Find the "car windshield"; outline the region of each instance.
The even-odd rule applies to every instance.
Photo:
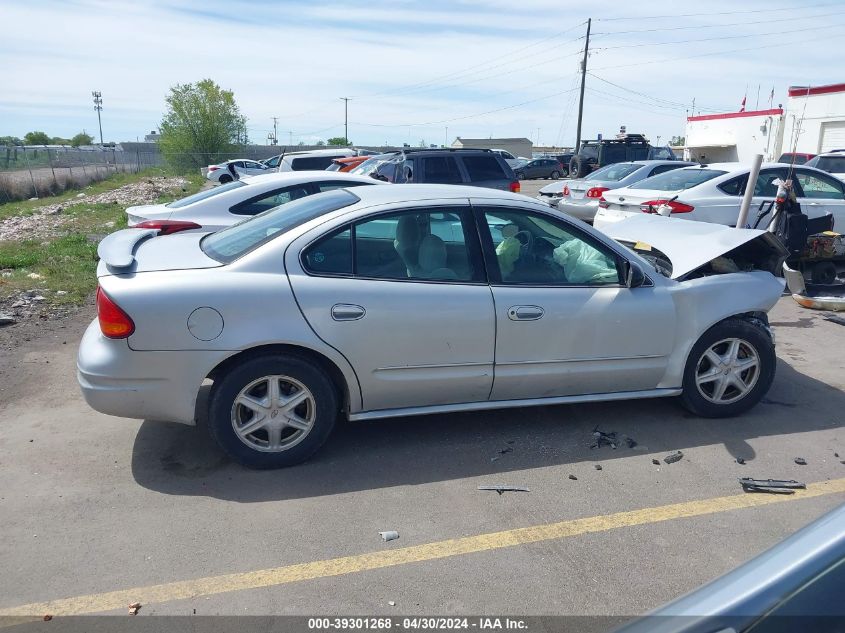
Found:
[[[395,158],[395,155],[379,155],[368,159],[349,171],[348,173],[358,175],[368,175],[376,170],[379,166],[392,159]]]
[[[201,241],[201,248],[211,258],[224,263],[229,263],[282,234],[323,214],[349,206],[359,201],[358,197],[343,189],[339,189],[292,201],[264,212],[220,231],[208,235]]]
[[[236,180],[198,193],[169,203],[165,206],[169,208],[181,208],[195,203],[215,196],[225,192],[245,186],[248,183],[238,180]]]
[[[632,189],[641,189],[661,191],[678,191],[687,189],[701,184],[728,172],[714,169],[694,168],[683,168],[663,173],[643,180],[629,187]]]
[[[617,163],[597,170],[588,176],[589,180],[612,181],[618,181],[643,168],[643,165],[632,163]]]
[[[814,159],[808,164],[819,169],[832,173],[845,173],[845,156],[822,156]]]

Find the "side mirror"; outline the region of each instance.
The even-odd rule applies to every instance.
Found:
[[[625,283],[628,288],[637,288],[642,286],[645,284],[646,278],[643,271],[637,263],[629,262],[625,262]]]

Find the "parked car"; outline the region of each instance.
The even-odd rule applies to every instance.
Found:
[[[519,163],[527,159],[515,156],[511,153],[505,150],[501,149],[491,149],[492,152],[502,157],[512,169],[516,167]]]
[[[530,160],[517,165],[514,169],[514,173],[519,180],[540,178],[557,180],[563,175],[564,171],[563,167],[557,159],[544,158]]]
[[[651,177],[629,186],[605,192],[594,221],[596,226],[600,227],[633,214],[646,213],[660,213],[683,219],[718,223],[732,226],[736,223],[750,169],[735,163],[715,163],[707,165],[687,167]],[[804,165],[792,168],[796,194],[803,211],[812,219],[829,213],[833,215],[835,226],[845,227],[845,183],[826,172]],[[749,214],[749,223],[753,224],[761,203],[775,199],[778,180],[786,180],[790,172],[790,166],[777,163],[763,164],[756,183]]]
[[[812,158],[805,163],[806,166],[816,168],[832,174],[841,180],[845,178],[845,153],[839,152],[830,152],[824,154],[818,155]]]
[[[312,171],[271,173],[258,177],[246,177],[169,203],[133,206],[126,209],[128,226],[132,228],[155,229],[169,233],[184,231],[211,232],[232,225],[249,217],[301,198],[330,190],[376,184],[385,184],[371,178],[341,173],[324,171]]]
[[[371,156],[362,155],[360,156],[337,158],[332,160],[332,164],[325,169],[328,171],[348,172],[369,159]]]
[[[841,633],[845,619],[845,605],[842,600],[842,589],[845,585],[845,505],[841,505],[776,545],[721,577],[620,629],[615,633],[725,633],[729,632],[782,633],[789,631],[811,631],[815,633]]]
[[[305,460],[324,443],[341,411],[351,420],[629,398],[677,396],[690,411],[709,418],[736,415],[757,404],[772,383],[776,360],[765,314],[782,294],[783,282],[768,272],[777,268],[780,243],[766,232],[729,230],[726,249],[756,240],[747,258],[761,270],[708,277],[707,283],[685,282],[682,270],[663,277],[646,259],[590,227],[526,197],[479,187],[416,184],[342,189],[306,197],[207,236],[183,233],[156,237],[156,231],[122,230],[107,237],[98,245],[98,316],[85,333],[78,354],[78,379],[85,399],[97,411],[123,417],[194,423],[200,387],[212,379],[207,408],[208,430],[232,459],[254,468],[285,467]],[[713,257],[710,242],[697,263],[692,248],[683,249],[686,275]]]
[[[355,175],[371,175],[382,164],[394,158],[398,153],[398,151],[392,151],[384,153],[366,157],[366,160],[350,170],[348,173]]]
[[[505,159],[491,150],[483,149],[416,149],[406,148],[384,159],[374,159],[372,166],[367,168],[368,175],[391,183],[417,183],[466,184],[515,192],[520,190],[519,181]]]
[[[783,154],[776,160],[779,163],[799,165],[806,164],[808,160],[813,158],[817,155],[809,153],[788,152]]]
[[[357,150],[346,148],[335,148],[331,149],[288,152],[275,156],[265,161],[265,165],[275,171],[326,170],[336,158],[352,157],[358,155]]]
[[[662,147],[653,147],[642,134],[626,134],[618,134],[615,139],[601,139],[584,141],[578,151],[572,158],[569,165],[569,175],[580,178],[586,177],[590,172],[608,165],[620,162],[644,160],[676,160],[675,154],[668,146]]]
[[[208,180],[224,184],[237,179],[236,177],[257,175],[269,173],[270,171],[266,165],[257,161],[245,159],[236,159],[217,164],[208,165],[206,176]],[[232,174],[234,169],[235,175]]]
[[[550,184],[540,190],[536,198],[562,211],[587,222],[592,222],[598,209],[599,201],[606,191],[627,186],[655,175],[695,164],[695,163],[681,161],[651,160],[616,163],[595,171],[583,179],[571,179],[564,182]]]

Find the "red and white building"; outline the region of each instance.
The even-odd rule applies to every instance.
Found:
[[[811,87],[789,87],[786,107],[732,113],[691,116],[687,118],[684,155],[686,159],[704,162],[726,162],[735,161],[749,163],[757,153],[762,154],[765,161],[774,161],[784,152],[798,152],[816,154],[836,149],[845,149],[845,83]]]

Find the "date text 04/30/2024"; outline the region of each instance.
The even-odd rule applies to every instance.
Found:
[[[308,630],[453,630],[523,630],[527,629],[527,623],[523,619],[506,617],[478,617],[474,618],[458,617],[429,617],[420,616],[416,617],[393,618],[389,617],[352,617],[308,618]]]

